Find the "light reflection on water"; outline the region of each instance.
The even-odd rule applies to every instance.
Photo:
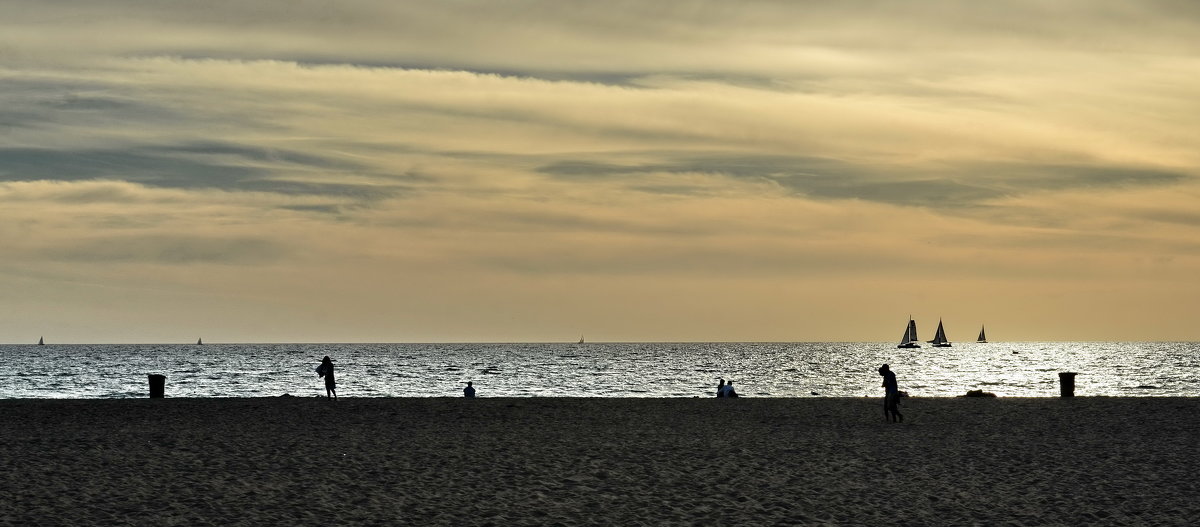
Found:
[[[951,348],[896,349],[892,343],[666,343],[510,344],[277,344],[0,346],[0,398],[105,398],[146,397],[148,373],[166,374],[168,397],[235,397],[324,394],[323,382],[313,372],[321,356],[330,355],[338,362],[339,395],[359,397],[404,396],[458,396],[466,380],[474,381],[480,396],[677,397],[708,396],[718,377],[735,380],[739,394],[758,397],[875,396],[881,391],[877,367],[886,361],[897,374],[902,389],[915,396],[956,396],[975,388],[1005,396],[1057,396],[1059,371],[1077,371],[1077,396],[1200,396],[1200,343],[1098,343],[960,343]]]

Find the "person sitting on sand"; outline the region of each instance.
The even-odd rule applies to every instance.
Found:
[[[734,389],[732,380],[729,380],[726,384],[723,390],[723,397],[738,397],[738,395]]]
[[[325,385],[327,392],[327,398],[337,399],[336,390],[336,384],[334,372],[334,366],[332,360],[329,356],[325,356],[316,370],[319,377],[323,377],[325,381]]]
[[[716,397],[721,398],[725,396],[725,379],[721,378],[717,387],[716,392]]]
[[[475,390],[471,381],[468,381],[466,386],[463,391],[464,393],[464,397],[469,398],[475,398]]]
[[[880,375],[884,377],[882,385],[885,389],[884,408],[885,420],[892,422],[903,422],[903,416],[898,410],[898,404],[899,394],[898,385],[895,374],[890,369],[888,364],[883,364],[878,370]]]

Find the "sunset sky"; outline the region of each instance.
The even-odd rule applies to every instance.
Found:
[[[911,314],[927,340],[941,317],[952,340],[972,340],[983,323],[994,340],[1200,340],[1200,4],[1191,1],[917,2],[250,1],[4,0],[0,10],[0,342],[194,342],[367,342],[606,341],[897,341]]]

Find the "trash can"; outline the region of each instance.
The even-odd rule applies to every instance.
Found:
[[[1060,379],[1061,397],[1074,397],[1075,380],[1076,372],[1061,372],[1058,374]]]
[[[164,398],[166,376],[157,374],[148,374],[149,382],[149,394],[150,398]]]

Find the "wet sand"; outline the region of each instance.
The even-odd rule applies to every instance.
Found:
[[[282,399],[0,400],[3,427],[1,524],[132,525],[313,525],[317,524],[434,525],[792,525],[803,524],[1002,525],[1200,525],[1200,398],[905,399],[905,424],[885,424],[877,399],[398,399]]]

